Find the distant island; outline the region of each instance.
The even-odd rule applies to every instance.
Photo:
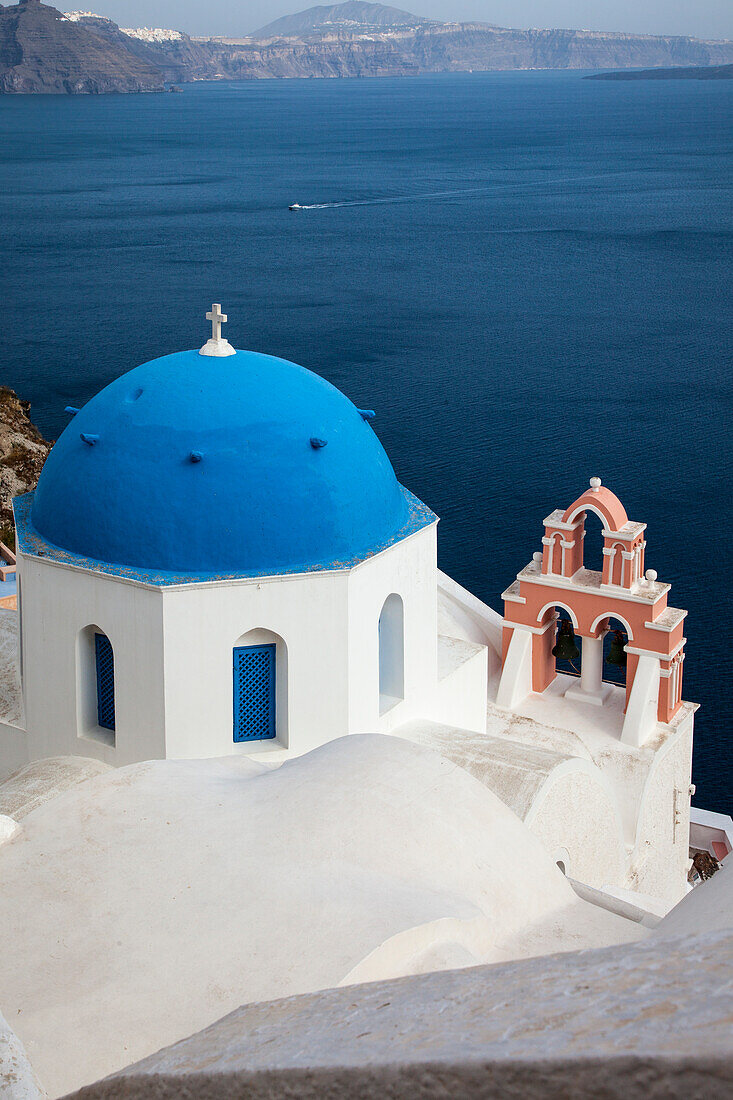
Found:
[[[121,28],[108,18],[81,11],[63,13],[39,0],[21,0],[16,5],[0,6],[0,93],[58,93],[155,92],[190,81],[401,76],[429,73],[535,69],[635,69],[677,66],[725,68],[733,62],[733,42],[704,41],[692,38],[573,30],[516,30],[483,23],[452,23],[426,19],[392,7],[355,0],[331,6],[321,6],[281,18],[252,33],[238,37],[191,38],[182,31],[157,28]]]
[[[679,67],[610,72],[590,75],[584,79],[605,80],[656,80],[679,79],[714,80],[733,78],[733,64],[696,67]]]

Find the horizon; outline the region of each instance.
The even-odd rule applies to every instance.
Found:
[[[642,9],[630,0],[600,0],[593,5],[593,17],[581,0],[525,0],[520,5],[503,0],[490,4],[483,0],[422,0],[414,5],[389,4],[418,16],[445,22],[481,22],[514,29],[559,29],[692,37],[706,39],[730,39],[733,35],[733,8],[722,0],[702,0],[693,10],[679,1],[651,0]],[[113,20],[120,26],[143,26],[176,29],[193,36],[247,35],[284,16],[295,14],[320,5],[294,0],[248,0],[243,4],[228,0],[212,0],[204,7],[194,0],[96,0],[88,10]],[[78,10],[61,4],[60,10]]]

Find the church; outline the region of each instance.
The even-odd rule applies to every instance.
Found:
[[[14,678],[19,704],[14,717],[0,716],[0,779],[35,760],[79,756],[117,767],[148,760],[247,756],[275,766],[349,734],[386,734],[429,747],[482,781],[530,828],[565,873],[589,887],[669,908],[685,893],[694,705],[683,700],[684,612],[668,605],[669,586],[645,567],[646,524],[629,520],[621,501],[595,477],[573,502],[538,523],[537,550],[504,593],[504,615],[500,615],[437,569],[437,515],[399,483],[373,427],[373,416],[312,371],[267,354],[235,350],[221,334],[226,317],[216,303],[207,315],[213,333],[201,349],[165,355],[116,379],[80,409],[68,409],[70,421],[48,458],[35,491],[17,499],[18,661],[5,675]],[[584,565],[585,522],[590,515],[601,521],[604,546],[600,572]],[[608,680],[609,660],[620,676]]]

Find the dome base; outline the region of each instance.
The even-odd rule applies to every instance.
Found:
[[[213,339],[209,339],[205,345],[199,350],[199,354],[203,356],[218,357],[226,357],[236,354],[236,350],[232,346],[226,339],[221,338],[217,340]]]

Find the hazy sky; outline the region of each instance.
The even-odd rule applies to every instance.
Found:
[[[579,0],[415,0],[414,4],[395,1],[393,6],[442,20],[479,20],[509,27],[548,27],[581,28],[725,38],[733,38],[733,5],[730,0],[595,0],[591,3]],[[156,0],[76,0],[72,3],[55,0],[60,9],[88,8],[113,19],[122,26],[158,26],[178,28],[192,34],[240,34],[249,32],[283,15],[313,6],[308,0]]]

